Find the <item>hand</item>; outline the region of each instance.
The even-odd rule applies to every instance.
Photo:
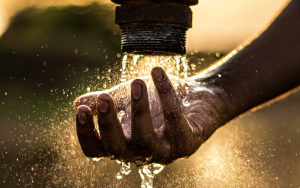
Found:
[[[154,68],[152,71],[152,77],[161,102],[162,112],[152,117],[150,111],[147,90],[145,82],[139,79],[134,80],[131,84],[131,104],[126,110],[129,116],[124,116],[121,122],[118,119],[114,102],[110,95],[106,93],[96,93],[82,96],[75,100],[74,105],[77,112],[76,124],[79,142],[85,155],[89,157],[109,157],[129,162],[133,162],[138,165],[152,163],[168,164],[177,159],[190,156],[197,150],[204,141],[208,139],[213,132],[225,122],[224,120],[227,112],[227,104],[222,90],[202,83],[198,86],[192,83],[190,94],[186,96],[184,89],[179,89],[179,94],[177,95],[170,81],[164,71],[160,68]],[[96,131],[93,119],[93,115],[97,115],[100,134]],[[190,105],[184,107],[181,102],[184,97],[188,98]],[[116,89],[110,94],[118,92]]]

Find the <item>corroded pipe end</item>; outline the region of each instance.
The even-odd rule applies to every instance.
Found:
[[[113,2],[117,4],[122,4],[127,2],[128,4],[128,2],[135,3],[142,3],[149,2],[159,4],[174,4],[185,5],[190,6],[198,4],[198,0],[110,0]]]
[[[186,32],[188,27],[180,25],[175,24],[145,23],[134,23],[130,24],[119,25],[122,31],[122,51],[130,53],[138,53],[151,54],[155,52],[166,52],[178,54],[186,54]]]
[[[186,32],[192,25],[192,12],[188,5],[196,4],[197,0],[169,0],[165,1],[151,0],[138,0],[134,1],[126,0],[127,1],[121,0],[116,1],[112,0],[117,3],[121,3],[121,6],[116,6],[116,22],[120,27],[122,31],[122,51],[130,53],[143,53],[150,54],[156,52],[166,52],[178,54],[185,54],[186,50],[185,46],[186,42]]]

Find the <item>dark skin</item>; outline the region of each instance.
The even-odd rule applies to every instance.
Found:
[[[134,162],[138,165],[152,163],[168,164],[179,158],[187,157],[194,153],[218,128],[234,118],[252,108],[278,96],[300,85],[300,1],[293,0],[262,34],[224,64],[202,77],[196,79],[200,86],[190,85],[190,106],[183,106],[181,101],[184,96],[178,96],[164,71],[160,68],[154,68],[151,73],[156,89],[159,95],[163,113],[156,118],[152,119],[148,101],[147,88],[144,81],[137,79],[131,82],[131,105],[128,110],[130,117],[119,122],[116,112],[114,102],[110,95],[106,93],[87,95],[77,98],[74,103],[77,114],[76,118],[78,138],[84,153],[89,157],[109,157],[129,162]],[[92,115],[97,113],[100,136],[96,130]]]
[[[87,156],[92,157],[101,156],[110,157],[113,155],[115,159],[139,163],[141,164],[154,162],[164,164],[168,164],[177,159],[188,156],[194,153],[207,138],[212,134],[215,127],[222,123],[219,113],[226,111],[225,104],[221,105],[224,101],[219,97],[223,90],[207,91],[194,92],[189,95],[191,105],[187,107],[183,106],[181,102],[183,96],[177,96],[174,88],[164,71],[160,68],[154,68],[152,71],[152,77],[157,91],[161,100],[163,114],[152,120],[149,104],[146,84],[143,80],[137,79],[131,83],[131,106],[130,121],[122,120],[123,127],[117,116],[113,99],[106,93],[89,95],[90,107],[97,96],[96,106],[98,118],[98,123],[101,137],[94,131],[93,114],[93,110],[80,102],[88,97],[78,98],[75,102],[75,106],[78,106],[77,127],[78,137],[83,150]],[[131,134],[127,137],[123,133],[130,129]],[[87,119],[83,126],[79,121],[83,119]],[[206,127],[204,130],[204,122],[209,122]],[[206,106],[205,110],[200,107]],[[162,118],[165,122],[160,122]],[[217,107],[213,104],[219,104]],[[98,147],[89,147],[96,145]],[[146,158],[152,158],[147,161]],[[210,118],[212,116],[217,118]]]

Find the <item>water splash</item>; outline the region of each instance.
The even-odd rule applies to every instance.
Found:
[[[190,100],[188,96],[186,96],[182,101],[183,106],[187,107],[190,106]]]
[[[129,175],[131,171],[131,165],[128,161],[128,163],[122,162],[118,160],[115,161],[119,164],[121,164],[121,167],[119,172],[118,172],[116,177],[118,178],[116,179],[122,179],[123,177],[123,175]]]
[[[120,116],[124,116],[125,115],[125,111],[123,110],[122,109],[119,113]]]
[[[129,81],[138,78],[144,80],[147,86],[148,94],[148,98],[150,102],[150,110],[152,113],[152,118],[156,117],[157,114],[161,112],[160,100],[158,96],[153,82],[151,78],[151,72],[154,67],[161,67],[168,74],[169,78],[173,85],[176,91],[180,88],[184,89],[186,92],[186,94],[189,94],[189,88],[187,85],[187,79],[189,67],[185,56],[168,54],[164,55],[146,55],[128,54],[124,53],[122,61],[122,72],[120,80],[122,84],[128,84],[121,89],[113,96],[116,106],[117,106],[118,116],[120,120],[124,117],[128,117],[126,113],[131,111],[125,109],[130,106],[130,100],[125,100],[130,97],[130,84],[125,83],[125,81]],[[184,100],[188,102],[188,99]]]
[[[122,69],[122,74],[120,80],[122,82],[123,82],[127,81],[126,74],[125,70],[126,70],[127,55],[128,54],[124,54],[122,61],[122,67],[121,71]]]
[[[180,70],[181,78],[185,79],[184,80],[184,87],[186,96],[182,101],[183,106],[189,106],[190,104],[190,100],[188,96],[190,91],[190,89],[188,81],[188,74],[189,68],[188,63],[185,56],[177,56],[176,58],[175,56],[176,62],[176,67],[179,72]],[[177,88],[181,85],[177,83],[175,85],[176,89]],[[182,69],[180,69],[180,68],[182,64]]]
[[[155,176],[156,175],[160,173],[164,168],[164,166],[156,163],[152,163],[154,164],[144,165],[139,167],[138,169],[141,179],[142,179],[141,188],[153,188],[153,180]]]
[[[129,175],[131,171],[131,168],[130,163],[128,163],[122,162],[121,171],[122,169],[122,174],[127,175]]]
[[[122,173],[120,172],[118,172],[116,178],[118,179],[122,179],[123,177]]]
[[[162,111],[159,97],[157,93],[153,82],[151,78],[151,70],[155,67],[159,67],[163,68],[168,75],[172,83],[175,87],[175,89],[182,88],[186,91],[186,97],[189,93],[189,88],[187,82],[188,72],[189,68],[185,56],[177,55],[153,55],[149,56],[145,55],[128,54],[124,54],[122,62],[122,68],[121,83],[128,80],[132,80],[138,78],[144,80],[147,86],[148,96],[150,103],[150,109],[153,120],[157,115],[162,113]],[[156,174],[157,174],[163,170],[164,166],[159,164],[147,164],[139,167],[139,173],[142,180],[141,188],[153,188],[153,180]],[[127,93],[130,93],[130,84],[126,84],[128,85],[118,91],[115,96],[114,101],[120,101],[115,103],[119,111],[118,113],[118,117],[121,121],[122,118],[127,116],[129,111],[125,110],[130,104],[130,100],[124,101],[124,99],[129,98]],[[127,175],[131,172],[130,167],[130,163],[125,163],[120,161],[116,161],[122,166],[120,170],[115,177],[118,179],[122,179],[123,175]],[[183,106],[189,106],[190,102],[187,96],[183,101]],[[153,128],[159,128],[155,124]]]
[[[141,184],[141,188],[153,188],[153,182],[155,175],[159,174],[164,168],[164,166],[160,164],[154,163],[153,164],[143,165],[138,168],[138,171],[140,175],[142,181]],[[131,171],[131,164],[117,160],[115,161],[119,164],[121,164],[120,171],[117,173],[116,178],[120,180],[121,179],[122,179],[124,175],[129,175]]]
[[[138,78],[140,78],[151,75],[151,70],[155,67],[159,67],[163,68],[168,75],[174,75],[172,76],[183,78],[183,79],[187,78],[187,74],[188,66],[186,62],[186,58],[185,56],[177,55],[172,55],[168,54],[164,55],[145,55],[129,54],[125,54],[123,55],[122,64],[122,79],[126,77],[126,80],[132,80]]]
[[[98,162],[102,159],[100,158],[95,157],[91,159],[94,160],[92,161]]]
[[[132,187],[138,187],[140,182],[133,176],[116,182],[116,173],[119,169],[118,165],[108,159],[98,162],[88,158],[83,154],[78,141],[74,122],[75,112],[70,107],[75,96],[85,93],[87,87],[91,87],[91,92],[102,90],[99,81],[98,76],[102,79],[103,75],[97,71],[92,78],[88,72],[84,79],[87,83],[64,89],[65,94],[56,89],[51,90],[55,101],[40,100],[39,102],[27,101],[24,97],[19,100],[25,103],[22,107],[25,112],[11,112],[17,118],[10,118],[9,123],[20,122],[20,126],[13,129],[7,139],[1,138],[0,143],[2,147],[0,153],[1,162],[0,166],[3,173],[1,177],[0,187],[19,187],[110,187],[122,187],[123,182],[130,182]],[[299,176],[298,172],[300,151],[298,146],[300,130],[296,123],[286,133],[282,133],[282,127],[286,125],[273,118],[275,114],[282,114],[282,104],[287,109],[295,109],[298,105],[285,102],[280,103],[280,109],[275,110],[270,113],[270,108],[263,110],[267,115],[263,118],[261,110],[233,121],[216,132],[213,137],[203,144],[198,152],[182,163],[180,162],[175,165],[171,165],[165,173],[161,173],[159,178],[154,181],[162,187],[200,187],[204,185],[212,187],[256,187],[277,187],[281,185],[299,185]],[[295,112],[282,115],[283,121],[289,121],[300,122],[293,118],[298,117]],[[46,103],[52,113],[35,110]],[[198,90],[207,89],[204,87],[198,87]],[[72,151],[76,151],[76,155],[71,155]],[[292,142],[288,141],[288,137],[292,138]],[[33,106],[31,110],[26,105]],[[54,103],[57,99],[60,103]],[[271,123],[264,123],[272,120]],[[118,70],[120,74],[120,66]]]

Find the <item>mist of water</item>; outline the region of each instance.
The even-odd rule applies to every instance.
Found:
[[[103,73],[97,69],[83,69],[87,74],[82,80],[86,82],[72,87],[58,90],[54,89],[50,91],[53,95],[53,101],[40,100],[38,104],[22,99],[26,105],[33,106],[32,110],[24,109],[27,113],[19,114],[11,112],[14,117],[8,120],[20,125],[11,130],[7,139],[0,138],[2,148],[0,152],[1,168],[1,187],[127,187],[139,187],[143,182],[139,177],[140,173],[145,177],[151,176],[160,167],[156,167],[151,171],[154,165],[137,169],[134,164],[130,164],[130,173],[126,175],[129,171],[128,164],[119,164],[109,159],[89,158],[84,155],[77,140],[75,120],[75,112],[72,107],[73,101],[77,96],[88,91],[92,92],[107,89],[117,77],[113,74],[108,74],[108,70],[120,72],[120,67],[106,67]],[[196,153],[186,160],[178,160],[165,168],[159,175],[155,176],[153,186],[158,187],[274,187],[299,186],[299,162],[300,151],[298,146],[300,141],[299,112],[299,92],[283,100],[265,108],[232,121],[222,128],[216,131],[209,140],[204,143]],[[38,109],[40,104],[46,104],[49,110],[45,112]],[[122,179],[116,179],[119,171],[122,175]],[[9,92],[2,95],[10,96]]]
[[[155,67],[162,67],[169,76],[171,81],[175,88],[182,87],[187,84],[188,67],[185,56],[175,55],[165,54],[167,55],[146,55],[128,54],[124,54],[122,59],[121,76],[120,80],[122,84],[126,82],[138,78],[144,80],[147,86],[148,96],[150,106],[150,110],[152,115],[152,119],[154,119],[156,115],[162,113],[162,109],[160,104],[160,100],[155,88],[154,84],[151,78],[151,70]],[[153,180],[156,174],[158,174],[165,167],[159,164],[153,163],[154,164],[141,165],[139,168],[139,173],[142,180],[141,187],[144,188],[153,188]],[[119,89],[114,97],[115,101],[119,101],[117,104],[118,115],[120,120],[125,117],[130,115],[130,110],[126,110],[130,105],[130,100],[123,100],[129,98],[128,94],[130,93],[129,83],[125,89]],[[118,180],[122,178],[123,171],[121,170],[117,176]],[[189,105],[188,98],[185,98],[183,104],[187,106]],[[124,162],[121,162],[123,169],[124,165]],[[188,86],[186,91],[188,95]],[[137,161],[138,164],[142,162]],[[158,126],[153,128],[159,128]],[[159,170],[155,169],[159,167]]]

